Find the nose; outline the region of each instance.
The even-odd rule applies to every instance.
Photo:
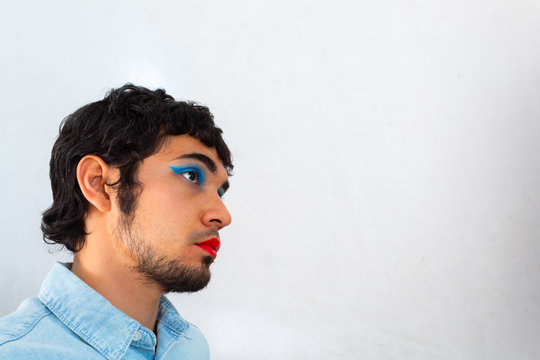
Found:
[[[231,216],[227,208],[219,196],[216,197],[218,198],[214,198],[211,203],[209,203],[206,209],[202,214],[201,219],[202,223],[207,226],[215,227],[219,230],[229,225],[232,221]]]

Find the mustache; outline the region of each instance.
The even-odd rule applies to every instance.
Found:
[[[201,231],[194,231],[188,235],[188,238],[189,242],[193,242],[194,243],[211,238],[211,237],[215,237],[219,239],[219,234],[218,230],[214,229],[215,230]]]

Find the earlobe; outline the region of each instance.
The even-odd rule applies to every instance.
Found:
[[[99,212],[108,212],[111,208],[111,200],[106,188],[107,184],[106,182],[109,174],[109,165],[102,160],[99,156],[93,155],[85,155],[79,162],[77,168],[77,179],[81,191],[89,203],[93,205]]]

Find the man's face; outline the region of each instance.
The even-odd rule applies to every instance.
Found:
[[[219,242],[219,230],[231,223],[231,217],[220,196],[228,189],[228,175],[214,148],[209,148],[197,139],[187,135],[169,136],[160,151],[142,161],[138,171],[137,177],[142,187],[136,201],[135,212],[129,216],[122,214],[112,230],[118,241],[118,245],[131,268],[142,275],[147,281],[159,283],[166,292],[174,291],[181,292],[198,291],[206,286],[210,279],[209,265],[213,262]]]

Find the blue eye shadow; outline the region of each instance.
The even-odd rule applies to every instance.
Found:
[[[173,171],[174,173],[179,175],[184,173],[187,172],[192,171],[196,173],[197,175],[198,181],[201,186],[204,182],[205,178],[204,173],[201,169],[195,166],[191,165],[183,167],[169,166]]]

